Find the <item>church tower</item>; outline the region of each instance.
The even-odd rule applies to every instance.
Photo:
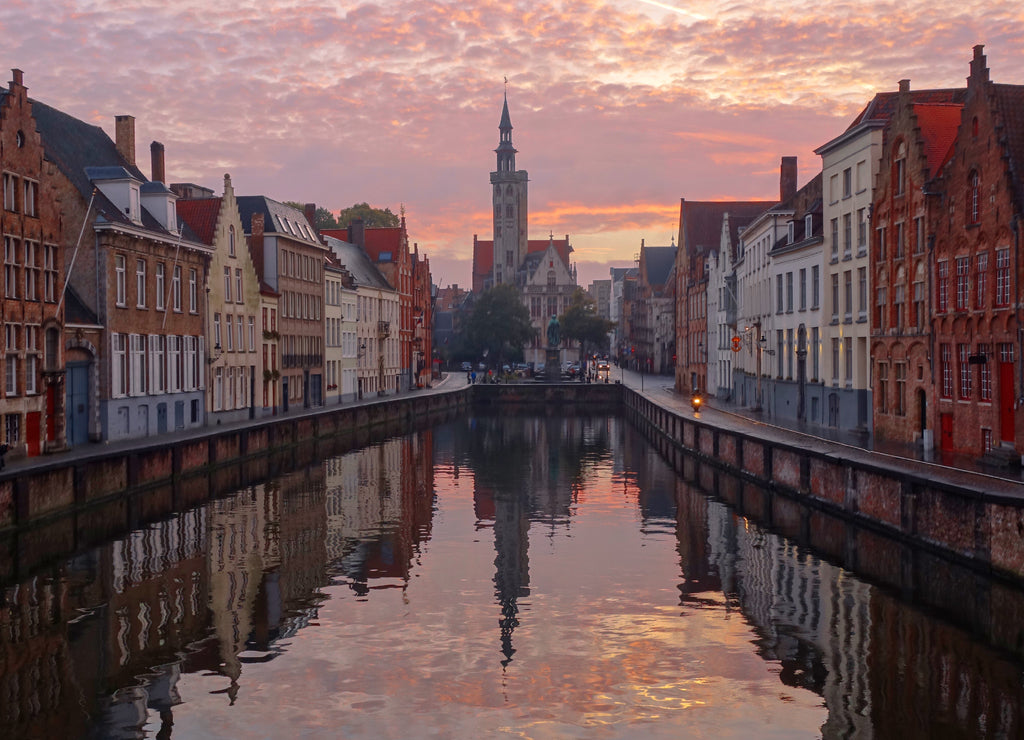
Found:
[[[499,128],[500,138],[496,151],[497,161],[496,171],[490,173],[493,207],[493,246],[494,250],[492,284],[514,283],[518,269],[527,255],[528,247],[528,216],[527,197],[528,175],[525,170],[515,171],[515,156],[517,152],[512,143],[512,126],[508,109],[506,92]]]

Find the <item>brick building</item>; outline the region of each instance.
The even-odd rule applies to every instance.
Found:
[[[30,456],[65,447],[63,329],[64,315],[61,294],[64,278],[64,254],[61,249],[63,223],[53,189],[50,163],[46,162],[44,149],[20,70],[15,69],[8,90],[0,90],[0,161],[4,201],[0,216],[0,226],[4,247],[4,297],[0,308],[2,312],[5,389],[0,401],[0,440],[9,446],[12,454]]]

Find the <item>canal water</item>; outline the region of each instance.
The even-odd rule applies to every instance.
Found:
[[[990,616],[973,625],[866,581],[745,518],[676,474],[632,425],[615,417],[492,416],[455,421],[320,461],[138,530],[0,589],[0,738],[679,738],[1010,738],[1024,735],[1021,646],[995,628],[1020,599],[1010,586],[990,589],[966,576],[972,592],[950,594],[951,601],[985,592]]]

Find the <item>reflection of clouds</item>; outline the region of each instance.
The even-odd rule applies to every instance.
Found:
[[[909,76],[915,87],[959,85],[972,44],[986,39],[995,79],[1008,80],[1024,59],[1019,43],[1024,21],[1011,3],[911,1],[894,7],[870,3],[770,2],[753,3],[544,1],[512,5],[491,0],[464,2],[313,3],[293,0],[246,6],[202,2],[44,0],[3,4],[0,20],[10,57],[24,69],[32,95],[110,130],[112,115],[130,112],[138,118],[138,141],[159,140],[168,145],[168,170],[176,180],[211,183],[230,169],[241,191],[343,207],[359,199],[408,210],[411,234],[433,256],[469,254],[472,233],[489,234],[487,173],[492,166],[502,77],[508,75],[522,163],[534,181],[530,201],[548,220],[533,220],[539,231],[586,233],[586,209],[612,208],[619,202],[662,204],[648,218],[666,229],[673,224],[660,210],[683,194],[703,199],[764,197],[776,191],[776,172],[748,176],[756,157],[734,160],[705,157],[701,143],[673,138],[679,128],[763,136],[757,154],[772,165],[781,154],[796,154],[809,164],[813,148],[834,137],[871,94]],[[577,200],[564,210],[545,206],[569,195]],[[633,243],[617,246],[624,258],[636,251]],[[625,227],[611,220],[601,232]]]

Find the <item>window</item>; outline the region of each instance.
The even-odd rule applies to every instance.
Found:
[[[218,366],[215,370],[215,376],[213,398],[213,410],[218,411],[223,409],[223,367]]]
[[[781,328],[776,331],[776,347],[777,367],[777,375],[781,378],[783,371],[783,364],[786,352],[785,339],[785,333]]]
[[[255,352],[256,348],[255,331],[255,316],[248,316],[248,333],[249,337],[248,348],[250,352]],[[338,329],[340,332],[340,323]]]
[[[840,338],[832,338],[832,381],[834,385],[838,385],[839,379],[840,351]]]
[[[116,295],[116,306],[126,306],[126,263],[124,255],[115,255],[115,273]]]
[[[783,277],[782,274],[776,274],[776,281],[777,305],[777,313],[782,313],[784,309]]]
[[[40,266],[39,243],[31,241],[24,241],[24,300],[37,301],[39,296]]]
[[[833,262],[838,260],[839,240],[839,221],[837,217],[830,220],[831,230],[831,254]]]
[[[57,246],[53,245],[44,245],[44,301],[53,303],[57,301],[58,280],[57,259]]]
[[[129,337],[130,365],[131,375],[129,392],[132,396],[145,395],[147,386],[146,351],[146,335],[132,334]]]
[[[839,173],[831,175],[829,182],[829,193],[830,203],[834,203],[838,201],[840,196],[839,183]]]
[[[941,396],[944,398],[951,398],[953,391],[953,380],[951,362],[951,349],[949,344],[940,344],[940,364],[941,386]]]
[[[867,270],[865,266],[858,268],[858,319],[862,321],[866,320],[868,307],[867,305],[868,301]]]
[[[996,249],[996,286],[995,305],[998,307],[1004,307],[1009,305],[1010,301],[1010,252],[1008,248]]]
[[[936,298],[936,312],[947,312],[949,307],[948,304],[949,292],[948,294],[949,265],[948,261],[944,260],[937,263]]]
[[[985,362],[980,365],[980,397],[982,401],[992,402],[992,364],[991,347],[987,344],[979,344],[977,348],[977,353],[985,358]]]
[[[16,198],[17,180],[16,176],[10,173],[3,173],[4,205],[5,210],[13,212],[17,210]]]
[[[37,216],[37,209],[38,183],[28,180],[24,180],[23,193],[24,193],[23,208],[25,215],[33,217]]]
[[[196,313],[198,308],[197,281],[197,273],[196,269],[192,268],[189,271],[189,309],[190,313]]]
[[[844,321],[848,322],[852,321],[853,305],[852,270],[846,270],[843,275],[844,281]]]
[[[112,333],[112,340],[113,353],[111,371],[111,394],[115,397],[124,397],[127,393],[127,383],[128,371],[125,341],[126,335],[119,333]]]
[[[896,392],[896,399],[895,414],[898,416],[905,416],[907,407],[906,402],[906,378],[907,364],[903,362],[894,363]]]
[[[234,257],[236,256],[236,233],[234,225],[229,225],[229,256]]]
[[[903,259],[905,252],[905,223],[901,221],[895,225],[896,234],[895,232],[894,255],[894,259]]]
[[[884,261],[886,258],[886,231],[885,227],[880,227],[876,229],[876,261]]]
[[[987,280],[988,262],[988,254],[984,252],[978,254],[976,258],[975,289],[975,308],[983,310],[986,306]]]
[[[791,271],[786,273],[786,308],[787,312],[792,313],[794,308],[794,275]]]
[[[888,414],[888,364],[881,361],[878,365],[878,402],[879,412],[883,414]]]
[[[968,360],[970,353],[970,345],[965,343],[957,344],[958,357],[960,374],[959,395],[962,400],[969,400],[972,393],[972,379],[971,366]]]
[[[799,271],[799,309],[802,311],[807,309],[807,285],[806,281],[807,277],[807,272],[806,268],[801,268]]]
[[[172,335],[167,337],[167,388],[169,392],[179,392],[181,389],[181,337]]]
[[[166,287],[165,284],[165,264],[161,262],[156,264],[155,269],[155,286],[156,288],[155,303],[157,310],[164,310],[165,306],[165,299],[164,295]]]
[[[905,286],[903,282],[898,280],[894,286],[894,295],[892,319],[892,326],[900,331],[903,328],[904,320]]]
[[[193,336],[186,336],[182,338],[184,347],[183,358],[183,373],[184,391],[190,391],[196,390],[198,386],[197,361],[197,337]]]
[[[866,160],[863,160],[856,163],[856,188],[858,193],[864,191],[867,187],[867,182],[868,178],[867,171],[867,164]]]
[[[968,308],[969,296],[969,281],[970,257],[956,257],[956,310],[965,310]]]
[[[858,254],[865,253],[867,246],[867,233],[868,225],[865,207],[857,210],[857,238]]]
[[[852,168],[846,168],[842,174],[843,197],[848,199],[852,194]]]
[[[244,297],[242,287],[242,272],[241,268],[235,268],[235,290],[236,300],[239,304],[244,302]]]
[[[811,308],[817,310],[820,304],[819,287],[819,273],[820,269],[818,265],[813,265],[811,273],[811,281],[812,303]]]
[[[136,275],[137,308],[146,308],[146,262],[142,259],[137,259]]]
[[[214,349],[221,349],[221,313],[214,313],[214,343],[215,341]]]
[[[912,286],[913,292],[913,323],[919,332],[924,330],[925,312],[925,287],[923,281],[915,281]]]
[[[228,302],[232,302],[231,283],[231,269],[228,265],[223,268],[224,301]]]
[[[148,339],[149,347],[149,365],[150,375],[149,384],[151,392],[156,393],[161,393],[165,391],[166,385],[166,367],[164,355],[165,337],[160,335],[149,335]]]
[[[20,440],[20,414],[14,413],[9,413],[5,415],[5,442],[10,446],[16,445]]]
[[[887,301],[887,287],[883,285],[876,288],[876,310],[874,320],[874,327],[882,332],[887,326],[887,317],[886,313]]]
[[[245,351],[243,317],[239,315],[236,318],[236,340],[237,351],[241,352]]]
[[[233,320],[231,315],[224,315],[224,331],[226,343],[226,351],[234,351],[233,330]]]
[[[18,355],[8,354],[5,358],[5,392],[6,396],[17,396]]]
[[[178,312],[182,311],[181,271],[180,266],[174,266],[172,272],[172,305],[174,311]]]
[[[793,364],[795,353],[793,345],[794,333],[792,327],[786,330],[787,337],[786,342],[787,374],[786,377],[789,379],[793,379]]]
[[[850,258],[852,254],[852,214],[848,213],[843,215],[843,248],[844,258]]]
[[[925,252],[926,242],[924,230],[924,217],[915,217],[914,222],[915,239],[914,250],[914,254],[922,254]]]
[[[838,323],[839,317],[839,305],[840,301],[839,288],[839,273],[833,273],[831,277],[832,279],[832,323]]]
[[[895,161],[893,168],[893,192],[896,197],[905,194],[906,178],[906,147],[905,142],[901,141],[897,145]]]
[[[968,224],[973,225],[980,223],[980,178],[977,171],[972,171],[969,176],[967,203],[968,210],[967,219]]]

